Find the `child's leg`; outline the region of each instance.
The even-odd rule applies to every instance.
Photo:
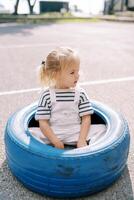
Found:
[[[106,126],[103,124],[94,124],[92,125],[91,125],[88,135],[87,140],[90,139],[91,140],[90,143],[93,143],[99,139],[105,134],[106,130]]]
[[[37,139],[41,142],[45,142],[43,143],[48,144],[50,143],[48,139],[45,137],[40,128],[36,127],[31,127],[33,128],[29,128],[30,133]]]
[[[88,145],[90,145],[90,144],[95,142],[96,141],[104,135],[106,131],[106,126],[103,124],[94,124],[90,126],[90,129],[86,140]],[[72,135],[67,135],[66,133],[66,136],[63,141],[65,145],[66,144],[72,146],[76,146],[77,144],[77,143],[79,136],[79,132],[75,132],[77,133],[73,133]]]

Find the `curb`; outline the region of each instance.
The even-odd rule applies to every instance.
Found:
[[[133,23],[134,21],[134,17],[127,17],[121,16],[123,17],[113,16],[101,16],[99,17],[98,18],[98,19],[106,21],[120,22],[128,22]]]
[[[85,17],[49,17],[27,16],[5,16],[0,16],[0,23],[15,23],[13,22],[20,23],[33,23],[44,22],[48,23],[59,22],[68,22],[70,21],[75,22],[92,21],[100,21],[98,20],[104,21],[121,22],[127,22],[133,23],[134,21],[134,17],[123,17],[125,16],[120,17],[116,16],[113,15],[113,16],[104,15],[104,16]]]

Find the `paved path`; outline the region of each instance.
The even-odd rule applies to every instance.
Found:
[[[81,59],[81,78],[80,80],[83,84],[83,86],[87,91],[91,99],[95,99],[107,104],[117,111],[121,111],[126,117],[128,121],[131,133],[131,147],[127,167],[119,180],[109,188],[95,195],[79,199],[92,200],[133,200],[134,176],[134,144],[133,140],[134,124],[134,42],[134,24],[107,22],[96,22],[98,23],[52,24],[43,25],[1,24],[0,27],[0,103],[1,107],[0,112],[0,200],[41,200],[52,199],[47,197],[43,197],[24,188],[11,174],[7,166],[5,158],[4,144],[3,140],[5,124],[10,114],[38,99],[39,93],[39,85],[36,76],[36,68],[51,49],[57,46],[70,46],[77,49],[79,51]]]

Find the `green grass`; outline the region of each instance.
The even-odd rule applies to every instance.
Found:
[[[3,23],[9,22],[26,23],[32,23],[36,24],[41,23],[62,23],[85,22],[97,22],[100,20],[96,18],[89,18],[75,17],[73,16],[69,13],[64,14],[64,16],[60,13],[56,13],[56,12],[54,13],[48,13],[37,15],[17,15],[17,16],[9,14],[0,14],[0,22]]]

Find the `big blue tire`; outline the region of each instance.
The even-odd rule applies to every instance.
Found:
[[[9,118],[5,131],[5,146],[8,165],[12,172],[26,187],[35,192],[45,195],[61,198],[66,198],[86,196],[99,191],[107,187],[115,181],[121,175],[126,164],[129,150],[130,136],[128,126],[126,121],[122,116],[103,104],[99,102],[92,101],[93,108],[98,119],[106,124],[107,130],[105,134],[97,141],[95,143],[83,148],[63,149],[65,150],[58,149],[40,142],[33,137],[28,130],[28,126],[32,123],[37,107],[37,102],[18,111]]]

